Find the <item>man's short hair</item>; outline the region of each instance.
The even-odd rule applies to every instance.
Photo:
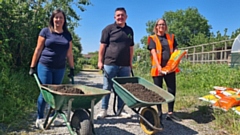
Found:
[[[115,13],[117,11],[124,11],[126,15],[126,11],[125,8],[121,7],[119,7],[115,9]]]

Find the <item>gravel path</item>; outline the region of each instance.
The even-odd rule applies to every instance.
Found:
[[[136,115],[131,109],[126,106],[124,108],[127,112],[133,115],[132,119],[127,119],[114,116],[112,108],[113,100],[114,95],[111,93],[110,104],[108,111],[109,116],[105,119],[97,120],[96,116],[101,109],[101,101],[95,105],[94,111],[94,126],[96,135],[145,135],[140,126]],[[207,123],[200,123],[192,119],[184,118],[182,122],[175,122],[171,121],[163,120],[164,130],[155,135],[218,135],[228,134],[222,131],[215,131],[211,126],[211,120]],[[69,134],[66,126],[56,127],[51,127],[51,129],[43,131],[34,128],[34,122],[36,117],[35,113],[29,120],[29,130],[24,130],[11,132],[10,134],[33,135],[67,135]],[[75,77],[75,83],[77,83],[95,87],[102,88],[102,75],[97,72],[83,71]],[[165,112],[164,115],[165,117]]]

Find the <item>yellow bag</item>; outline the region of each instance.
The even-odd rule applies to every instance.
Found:
[[[220,99],[215,96],[216,95],[208,94],[210,95],[206,95],[204,96],[199,98],[200,100],[208,102],[212,104],[216,103],[216,102]]]
[[[179,68],[178,70],[178,65],[179,65],[181,60],[183,57],[187,52],[186,50],[176,50],[178,51],[174,51],[171,55],[170,59],[168,61],[166,66],[162,68],[162,72],[163,74],[167,74],[173,72],[180,72]]]

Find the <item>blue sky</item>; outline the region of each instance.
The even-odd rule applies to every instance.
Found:
[[[128,18],[127,19],[127,24],[133,28],[134,32],[134,39],[135,43],[140,43],[141,38],[147,35],[146,30],[146,23],[151,20],[155,20],[162,17],[165,12],[171,11],[175,12],[175,11],[180,9],[184,10],[189,7],[193,7],[197,8],[200,14],[208,20],[208,24],[212,26],[211,32],[215,32],[219,31],[224,35],[224,29],[228,27],[228,35],[231,35],[231,33],[240,27],[240,0],[90,0],[93,5],[85,6],[86,11],[82,12],[79,12],[80,17],[83,19],[79,21],[80,26],[74,30],[81,38],[81,42],[83,50],[82,53],[86,54],[89,52],[93,52],[98,51],[100,43],[101,32],[103,28],[110,24],[114,22],[114,12],[117,7],[124,7],[127,11]]]

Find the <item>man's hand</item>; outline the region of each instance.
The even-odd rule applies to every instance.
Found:
[[[98,62],[98,67],[101,71],[103,68],[103,63],[102,62]]]

